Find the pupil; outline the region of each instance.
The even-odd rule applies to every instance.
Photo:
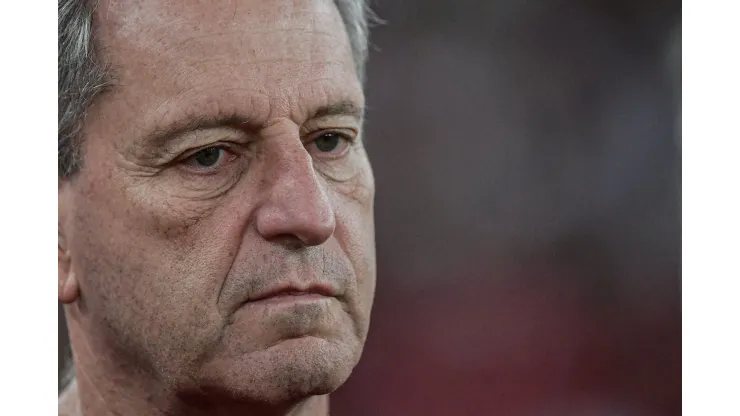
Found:
[[[333,150],[338,146],[340,138],[337,134],[325,134],[315,140],[318,149],[323,152],[329,152]]]
[[[215,148],[208,148],[201,151],[196,154],[195,159],[201,166],[210,167],[217,163],[219,159],[221,149]]]

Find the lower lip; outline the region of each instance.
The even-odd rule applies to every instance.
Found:
[[[331,299],[330,297],[314,293],[282,293],[277,295],[253,301],[246,302],[248,306],[249,304],[258,305],[275,305],[284,304],[305,303]]]

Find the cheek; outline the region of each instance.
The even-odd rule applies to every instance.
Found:
[[[369,317],[374,297],[376,281],[376,266],[373,209],[371,203],[360,203],[355,199],[343,197],[337,215],[337,227],[335,231],[336,238],[352,264],[356,277],[356,291],[352,308],[360,326],[365,333],[369,321]]]
[[[98,181],[95,186],[88,186],[76,201],[75,243],[83,293],[91,310],[105,319],[116,329],[119,337],[128,338],[131,343],[144,342],[139,347],[153,354],[169,354],[178,349],[196,349],[200,340],[207,342],[222,324],[216,305],[216,299],[237,249],[230,242],[239,240],[228,233],[235,228],[221,212],[212,208],[206,216],[203,210],[192,209],[165,199],[162,194],[153,194],[144,198],[145,188],[132,189]],[[183,350],[183,360],[188,354]]]
[[[224,215],[227,210],[216,205],[208,204],[199,205],[188,202],[157,199],[161,194],[132,208],[125,232],[130,244],[143,252],[137,261],[146,262],[156,281],[152,283],[174,298],[186,297],[199,299],[200,303],[215,304],[217,295],[231,266],[238,249],[240,229],[236,216]]]
[[[363,271],[361,279],[368,280],[366,284],[370,284],[374,290],[375,276],[375,237],[374,214],[374,199],[375,191],[374,178],[369,163],[364,159],[360,174],[351,182],[339,184],[331,184],[333,190],[332,194],[333,202],[337,207],[337,236],[343,248],[357,269]]]

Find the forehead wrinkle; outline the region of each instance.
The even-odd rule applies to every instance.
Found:
[[[254,92],[246,88],[228,88],[224,89],[218,85],[208,88],[182,90],[180,94],[170,97],[164,101],[153,111],[151,116],[147,117],[150,121],[142,123],[148,131],[154,131],[166,129],[171,125],[187,119],[211,119],[226,116],[236,116],[248,120],[258,120],[266,117],[266,113],[262,110],[269,106],[267,97],[259,91]],[[212,89],[216,93],[209,93]],[[195,97],[188,97],[189,93]]]
[[[263,37],[269,37],[280,34],[286,43],[290,44],[290,48],[285,48],[295,52],[293,41],[297,38],[306,41],[310,39],[309,54],[317,52],[313,49],[316,45],[326,48],[335,48],[347,46],[349,44],[338,39],[335,33],[325,30],[294,28],[278,29],[274,28],[267,30],[260,30],[246,29],[223,31],[215,33],[202,34],[189,37],[167,47],[168,55],[174,55],[181,50],[205,45],[209,46],[209,50],[216,46],[223,50],[233,45],[226,43],[211,40],[238,34],[243,41],[240,46],[231,52],[237,54],[244,54],[244,51],[250,49],[262,52],[278,52],[271,48],[267,50],[260,47]],[[164,34],[161,39],[172,39]],[[321,38],[321,42],[315,42],[316,38]]]
[[[346,53],[340,55],[326,56],[325,50],[332,46],[321,42],[315,42],[299,47],[303,50],[298,53],[289,53],[288,49],[294,48],[295,40],[288,36],[281,39],[282,47],[273,48],[272,52],[250,52],[245,50],[233,51],[239,55],[228,53],[217,53],[205,54],[196,50],[177,59],[175,52],[155,55],[147,53],[152,59],[139,60],[140,64],[125,62],[120,62],[114,66],[122,68],[123,83],[130,83],[133,76],[140,78],[144,73],[151,84],[168,88],[175,87],[179,84],[186,88],[191,86],[194,81],[200,79],[199,74],[207,73],[211,74],[211,79],[217,78],[220,82],[235,84],[256,84],[289,83],[299,81],[303,77],[305,82],[314,82],[310,78],[326,79],[330,77],[342,76],[354,72],[354,63],[349,47],[343,48]],[[284,65],[295,66],[297,74],[286,74],[281,70]],[[169,67],[170,76],[164,78],[158,68]],[[322,58],[316,59],[319,54]]]
[[[300,124],[314,118],[344,115],[354,117],[360,122],[364,114],[364,96],[360,87],[349,87],[343,90],[332,87],[336,79],[324,78],[302,83],[288,88],[284,88],[274,96],[280,98],[277,105],[271,105],[270,118],[287,117]]]
[[[155,18],[138,16],[138,11],[132,13],[135,17],[127,20],[141,21],[142,29],[160,32],[149,36],[142,36],[139,30],[131,39],[136,44],[128,45],[136,51],[147,53],[152,58],[119,61],[124,76],[131,71],[145,70],[153,81],[168,83],[167,79],[159,79],[157,69],[160,65],[173,67],[175,76],[190,83],[193,66],[209,67],[209,71],[219,71],[219,65],[210,63],[221,60],[226,64],[220,67],[249,67],[248,71],[233,71],[238,78],[264,78],[266,74],[278,72],[266,67],[273,64],[292,63],[306,68],[298,72],[327,71],[333,66],[354,68],[354,62],[350,45],[341,18],[332,1],[327,3],[332,7],[326,7],[326,2],[314,8],[296,6],[292,3],[282,4],[276,1],[278,9],[288,9],[290,16],[305,16],[305,18],[283,18],[286,13],[279,13],[281,19],[252,26],[208,33],[207,29],[188,37],[178,39],[177,24],[156,25],[148,24]],[[111,46],[122,47],[114,44],[128,36],[121,36],[118,31],[111,31]],[[187,22],[184,16],[177,20],[190,25],[182,28],[184,33],[193,33],[192,22]],[[314,61],[315,56],[322,52],[327,59],[317,65]],[[264,47],[263,39],[273,43],[272,47]],[[326,24],[337,27],[334,31],[326,29]],[[215,40],[222,36],[230,37],[222,42]],[[333,56],[327,56],[326,51],[334,51]],[[280,32],[284,36],[269,36]],[[313,39],[300,35],[311,34]],[[280,21],[288,23],[280,28]],[[114,59],[122,54],[111,54]],[[186,53],[181,49],[192,49]],[[269,81],[256,79],[255,82]],[[194,41],[202,45],[192,45]]]
[[[222,29],[214,26],[213,19],[203,23],[204,30],[199,33],[185,26],[192,14],[179,17],[176,24],[156,25],[156,17],[135,15],[141,11],[135,10],[127,24],[139,26],[155,36],[142,36],[139,32],[129,47],[139,48],[137,60],[123,59],[134,50],[121,54],[120,33],[110,33],[115,39],[108,46],[118,49],[115,54],[122,74],[118,93],[122,92],[135,116],[121,121],[121,127],[132,132],[145,133],[158,126],[166,126],[179,119],[195,116],[208,117],[212,114],[237,115],[263,124],[269,118],[279,116],[289,117],[298,122],[304,121],[315,108],[341,100],[352,100],[360,107],[365,104],[361,86],[356,78],[355,67],[351,49],[341,18],[330,0],[315,8],[282,4],[278,5],[281,17],[278,22],[245,18],[241,9],[235,22],[255,22],[255,27]],[[274,7],[261,14],[268,15],[277,13]],[[281,67],[282,63],[293,69],[289,74]],[[231,9],[229,19],[238,15]],[[156,94],[146,94],[153,89]],[[167,39],[172,45],[163,44]]]
[[[271,99],[260,93],[246,93],[253,101],[247,105],[219,100],[224,95],[219,95],[213,100],[207,100],[213,104],[207,108],[203,106],[203,100],[193,100],[196,104],[188,107],[178,105],[175,97],[160,105],[154,113],[159,113],[162,107],[169,104],[171,109],[153,120],[147,130],[142,129],[136,142],[139,147],[149,147],[157,143],[151,143],[151,139],[170,134],[184,133],[186,129],[198,127],[199,122],[207,124],[221,119],[240,120],[241,124],[247,123],[249,128],[264,127],[270,120],[288,116],[297,124],[301,124],[311,118],[334,116],[351,116],[361,121],[363,113],[362,104],[338,94],[327,94],[328,88],[314,88],[310,91],[284,88],[278,92],[274,92]],[[260,103],[255,102],[254,97],[263,97]],[[307,93],[311,97],[304,97]]]
[[[346,66],[354,69],[354,62],[348,39],[340,20],[334,19],[330,23],[337,24],[339,30],[332,32],[318,25],[316,13],[308,13],[309,21],[293,21],[292,25],[301,24],[301,28],[290,27],[284,28],[220,30],[216,33],[205,33],[183,39],[177,39],[175,25],[167,24],[156,36],[136,36],[131,45],[121,44],[122,36],[114,32],[110,34],[109,42],[103,42],[109,51],[107,55],[114,61],[112,66],[119,67],[123,78],[128,78],[143,70],[152,82],[168,84],[178,80],[189,85],[193,70],[197,67],[208,72],[221,73],[225,80],[239,78],[244,82],[260,83],[282,81],[277,75],[282,73],[271,66],[281,64],[294,64],[303,76],[313,72],[329,72],[333,66],[342,73]],[[150,57],[134,60],[121,60],[127,49],[129,53],[144,53]],[[170,67],[175,79],[162,78],[157,69],[161,66]],[[230,73],[218,70],[229,67],[245,68]],[[327,57],[318,64],[313,59],[319,53]],[[340,55],[335,52],[326,56],[326,51],[338,51],[347,52]],[[229,36],[224,42],[218,42],[218,37]],[[272,42],[272,47],[264,47],[265,41]],[[109,53],[114,47],[120,53]],[[281,36],[269,36],[280,32]],[[174,45],[166,45],[168,40]],[[153,38],[160,38],[152,43]],[[219,61],[226,65],[219,65]]]
[[[322,21],[336,23],[341,21],[333,1],[324,0],[317,2],[274,1],[274,7],[264,10],[250,10],[246,13],[238,13],[239,5],[236,1],[232,10],[228,11],[223,7],[210,7],[205,10],[213,13],[192,15],[189,1],[164,2],[164,8],[162,2],[141,2],[128,8],[126,12],[115,10],[115,1],[110,1],[98,9],[98,18],[103,21],[111,34],[115,34],[118,40],[127,40],[133,44],[157,44],[169,38],[168,34],[185,28],[199,32],[205,32],[203,38],[241,32],[249,36],[261,34],[272,34],[277,31],[290,32],[310,32],[332,36],[332,31],[318,31],[316,21]],[[148,36],[142,36],[142,28],[147,28]],[[212,32],[225,27],[230,29]],[[145,8],[143,4],[151,6]]]

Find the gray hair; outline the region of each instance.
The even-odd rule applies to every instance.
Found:
[[[58,7],[58,170],[59,178],[66,178],[76,173],[80,168],[82,161],[81,149],[82,127],[87,111],[94,99],[110,86],[110,72],[103,62],[94,39],[94,14],[97,0],[59,0]],[[365,67],[368,51],[369,23],[380,22],[369,8],[366,0],[334,0],[345,26],[349,38],[357,72],[361,81],[365,80]]]

